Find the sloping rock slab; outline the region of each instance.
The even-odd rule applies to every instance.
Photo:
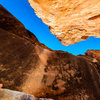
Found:
[[[15,90],[29,94],[33,95],[38,98],[52,98],[55,100],[100,100],[100,52],[96,50],[89,51],[84,55],[75,56],[66,52],[60,51],[54,51],[49,49],[38,41],[34,35],[32,33],[25,29],[24,25],[21,23],[1,6],[0,7],[0,84],[3,84],[3,88],[14,90]]]

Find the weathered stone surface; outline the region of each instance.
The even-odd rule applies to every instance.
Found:
[[[0,100],[36,100],[34,96],[23,93],[15,91],[13,91],[6,89],[0,89]]]
[[[37,98],[32,95],[31,95],[24,93],[16,91],[14,91],[7,89],[0,89],[0,100],[52,100],[54,99],[42,98]]]
[[[66,52],[60,51],[54,51],[49,49],[45,46],[41,44],[31,32],[27,31],[21,23],[9,13],[1,6],[0,7],[0,83],[3,84],[3,88],[6,88],[19,91],[34,95],[35,97],[42,98],[51,98],[55,100],[99,100],[100,98],[100,55],[100,51],[95,51],[95,53],[92,49],[92,55],[98,55],[96,56],[91,56],[91,53],[86,53],[86,55],[75,56]],[[14,20],[13,21],[12,23],[10,19]],[[18,23],[19,25],[15,24]],[[14,31],[17,30],[18,28],[18,31]]]
[[[35,11],[37,15],[37,16],[41,18],[45,24],[47,24],[50,28],[51,33],[53,33],[62,43],[63,44],[67,46],[68,45],[73,44],[86,39],[91,36],[100,37],[100,0],[28,0],[30,3],[32,7]]]

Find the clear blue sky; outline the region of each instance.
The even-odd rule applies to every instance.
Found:
[[[88,40],[82,41],[76,44],[68,46],[63,46],[58,40],[55,36],[50,33],[48,26],[43,23],[41,19],[36,16],[33,9],[32,9],[27,1],[28,0],[0,0],[0,4],[2,5],[11,13],[19,20],[24,24],[26,28],[32,32],[33,32],[40,42],[44,44],[50,48],[54,50],[61,50],[66,51],[75,55],[82,54],[84,54],[85,51],[89,49],[95,49],[100,50],[100,38],[98,38],[90,37]]]

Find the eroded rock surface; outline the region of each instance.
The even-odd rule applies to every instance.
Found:
[[[36,100],[34,96],[23,93],[15,91],[13,91],[6,89],[0,89],[0,100]]]
[[[28,0],[30,4],[35,11],[37,15],[37,16],[41,18],[45,24],[47,24],[50,28],[51,33],[55,35],[62,43],[63,44],[67,46],[68,45],[73,44],[86,39],[91,36],[100,37],[100,0]]]
[[[25,29],[23,24],[22,24],[14,17],[1,6],[0,7],[0,83],[3,84],[3,88],[6,88],[23,92],[34,95],[35,97],[42,98],[51,98],[55,100],[99,100],[100,98],[100,55],[100,51],[95,51],[92,50],[92,55],[90,50],[87,54],[83,56],[82,55],[78,56],[75,56],[66,52],[60,51],[54,51],[49,49],[38,41],[34,35],[32,33]],[[94,52],[96,56],[90,56],[94,55]]]

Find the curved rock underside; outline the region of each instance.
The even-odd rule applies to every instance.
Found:
[[[38,98],[51,98],[55,100],[100,100],[100,51],[98,50],[90,50],[86,52],[86,55],[82,56],[84,55],[75,56],[66,52],[60,51],[54,51],[49,49],[38,41],[34,35],[29,31],[25,29],[24,25],[22,24],[14,17],[1,6],[0,7],[0,84],[3,84],[3,88],[5,88],[15,90],[26,93],[31,94]],[[23,99],[26,100],[28,99]]]
[[[50,28],[51,33],[55,35],[61,42],[63,44],[67,46],[68,45],[73,44],[86,39],[91,36],[98,37],[100,37],[100,0],[28,0],[30,3],[32,7],[35,11],[37,15],[37,16],[41,18],[45,24],[47,24]]]

